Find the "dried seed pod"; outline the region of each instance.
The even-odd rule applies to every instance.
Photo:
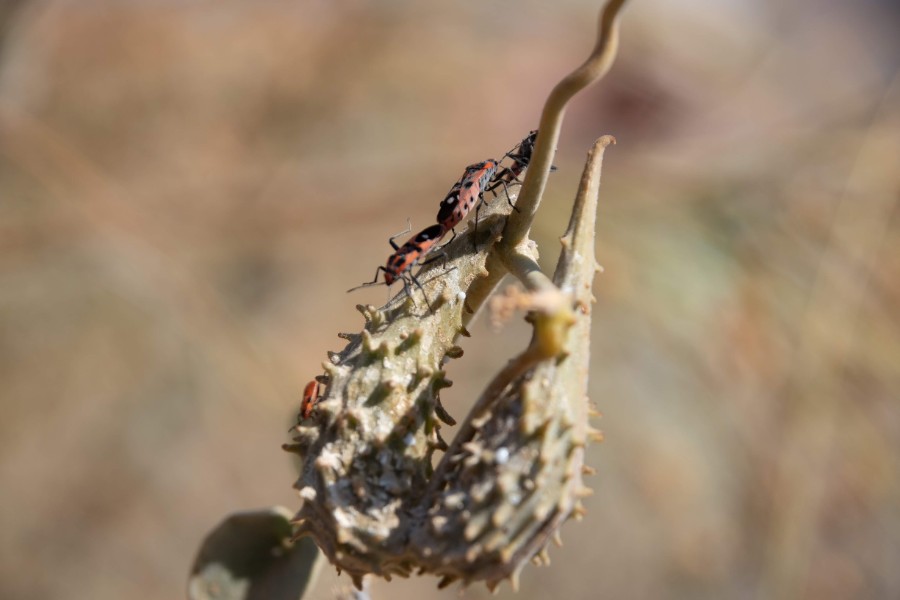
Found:
[[[438,392],[451,384],[440,365],[447,353],[459,355],[452,332],[464,330],[461,303],[450,300],[465,292],[484,267],[486,252],[472,253],[472,234],[462,234],[445,251],[448,259],[425,266],[418,276],[429,296],[446,299],[432,304],[433,311],[423,311],[401,293],[381,309],[360,305],[359,309],[367,321],[362,333],[342,335],[351,343],[323,364],[330,382],[317,406],[317,427],[304,428],[303,439],[290,448],[305,457],[296,485],[304,501],[294,521],[304,523],[298,534],[312,536],[331,562],[355,578],[371,573],[383,576],[406,575],[421,565],[407,553],[404,530],[410,527],[406,514],[412,499],[424,493],[432,471],[432,452],[447,446],[437,433],[441,421],[454,422],[439,403]],[[508,205],[496,202],[485,210],[478,231],[478,246],[483,249],[489,248],[504,226]]]

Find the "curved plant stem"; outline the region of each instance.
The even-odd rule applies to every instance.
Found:
[[[502,249],[509,250],[523,242],[527,235],[545,189],[567,104],[574,95],[606,74],[614,61],[618,46],[618,18],[620,10],[627,0],[610,0],[601,13],[597,43],[585,63],[561,80],[551,92],[543,109],[536,146],[516,204],[518,211],[511,214],[505,227],[500,245]]]
[[[503,254],[512,256],[515,248],[524,244],[545,189],[567,104],[578,92],[602,78],[609,70],[615,59],[618,47],[618,17],[621,9],[627,0],[610,0],[601,12],[596,45],[587,60],[558,83],[551,92],[545,104],[541,117],[539,128],[540,133],[516,203],[518,210],[510,214],[502,234],[502,238],[489,254],[485,267],[489,275],[474,282],[467,293],[467,304],[472,312],[463,316],[463,326],[467,325],[507,273],[509,260],[504,260]]]

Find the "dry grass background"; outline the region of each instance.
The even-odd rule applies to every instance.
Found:
[[[206,531],[228,511],[274,504],[296,507],[291,458],[280,450],[302,388],[343,332],[359,328],[354,303],[382,301],[384,289],[343,293],[368,278],[390,251],[385,239],[406,225],[425,226],[464,165],[504,152],[533,127],[550,86],[585,56],[592,43],[597,2],[454,2],[432,7],[415,2],[24,0],[0,10],[0,400],[0,598],[179,598],[197,544]],[[553,180],[535,233],[546,265],[553,265],[585,151],[601,133],[618,137],[604,165],[598,255],[607,272],[598,279],[591,395],[604,414],[605,444],[592,448],[588,462],[599,469],[586,521],[567,525],[550,569],[526,569],[518,598],[896,598],[900,593],[900,214],[900,94],[897,8],[891,2],[819,0],[666,3],[635,0],[625,13],[620,59],[607,81],[576,99],[563,131]],[[449,373],[456,382],[443,403],[457,416],[528,331],[513,325],[497,333],[481,323]],[[374,598],[458,598],[456,589],[438,592],[429,578],[373,585]],[[327,599],[340,580],[327,568],[313,597]],[[486,598],[481,587],[461,596]]]

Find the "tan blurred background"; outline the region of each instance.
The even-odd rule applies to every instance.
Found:
[[[182,597],[192,557],[203,534],[228,511],[278,504],[296,507],[291,458],[280,450],[303,388],[329,350],[343,347],[336,333],[360,328],[354,303],[384,301],[384,288],[344,293],[369,278],[388,253],[387,237],[406,226],[425,227],[464,165],[503,153],[535,126],[546,92],[592,47],[598,1],[453,1],[432,7],[415,2],[63,0],[2,0],[0,15],[0,598],[156,599]],[[900,598],[900,80],[900,9],[891,0],[633,1],[625,13],[620,59],[608,79],[577,98],[567,114],[551,185],[536,227],[545,265],[553,266],[585,152],[596,137],[610,132],[620,143],[606,152],[597,255],[607,272],[597,280],[591,396],[602,411],[606,443],[591,448],[588,462],[599,470],[584,522],[566,525],[551,568],[526,568],[518,598]],[[444,405],[457,417],[528,331],[516,323],[497,333],[482,322],[451,369]],[[486,598],[485,588],[434,590],[434,579],[374,583],[373,598]],[[326,567],[312,598],[327,599],[343,580]]]

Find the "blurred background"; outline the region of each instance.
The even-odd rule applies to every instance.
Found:
[[[360,329],[355,303],[384,301],[384,287],[344,293],[369,278],[389,252],[388,235],[433,223],[438,203],[466,164],[503,154],[535,126],[547,92],[593,47],[599,1],[464,0],[431,7],[414,1],[2,0],[0,15],[0,598],[158,599],[182,597],[192,558],[204,534],[229,511],[279,504],[297,508],[292,458],[282,451],[305,382],[318,373],[326,351],[344,347],[336,333]],[[550,568],[527,567],[517,596],[504,585],[501,598],[900,598],[900,132],[900,9],[896,2],[819,0],[633,0],[625,10],[619,60],[606,80],[574,99],[564,124],[554,175],[534,231],[545,265],[552,269],[587,149],[603,133],[618,137],[604,164],[597,253],[606,270],[597,280],[590,397],[604,414],[605,443],[591,448],[587,462],[598,469],[584,522],[563,526],[564,548],[551,550]],[[444,404],[457,418],[529,332],[521,323],[495,332],[481,319],[451,371]],[[484,587],[437,591],[432,578],[373,584],[378,598],[487,598]],[[312,598],[327,600],[344,580],[326,566]]]

